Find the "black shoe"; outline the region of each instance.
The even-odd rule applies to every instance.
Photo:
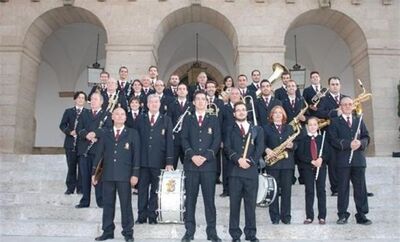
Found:
[[[138,218],[135,223],[136,224],[142,224],[147,223],[147,219],[143,218]]]
[[[63,193],[66,195],[70,195],[73,194],[73,191],[67,190]]]
[[[76,207],[74,208],[79,208],[77,209],[82,208],[86,208],[90,206],[88,205],[78,204],[74,206]]]
[[[332,192],[331,196],[338,196],[338,192]]]
[[[241,240],[239,239],[232,239],[232,242],[241,242]]]
[[[126,236],[125,238],[124,236],[125,241],[128,242],[133,242],[134,241],[133,237]]]
[[[214,235],[207,236],[207,240],[211,240],[213,242],[222,242],[222,241],[216,234]]]
[[[340,225],[348,224],[347,223],[348,217],[342,217],[338,219],[336,223]]]
[[[282,220],[282,223],[286,224],[290,224],[291,222],[290,221],[286,221]]]
[[[96,241],[102,241],[110,239],[114,239],[114,235],[112,234],[104,234],[104,233],[100,236],[95,238]]]
[[[193,235],[188,235],[190,234],[184,233],[186,234],[182,237],[181,242],[190,242],[191,240],[195,240],[194,239]]]
[[[272,224],[274,225],[278,225],[279,223],[279,221],[273,221]]]
[[[255,238],[248,241],[252,242],[259,242],[259,239],[257,238]]]
[[[78,194],[82,194],[82,190],[81,189],[77,189],[76,192]]]
[[[222,184],[221,180],[218,178],[216,180],[216,184]]]
[[[149,224],[157,224],[158,223],[156,219],[152,218],[149,218]]]
[[[225,192],[224,192],[220,194],[220,197],[228,197],[229,195],[229,193]]]
[[[373,193],[369,192],[367,194],[368,197],[373,197],[375,195]]]
[[[364,219],[357,220],[357,224],[366,225],[371,225],[372,223],[372,221],[366,218],[362,218]]]

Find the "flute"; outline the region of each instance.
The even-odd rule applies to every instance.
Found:
[[[363,117],[363,116],[361,113],[357,129],[353,140],[355,140],[357,137],[360,131],[362,119]],[[351,164],[352,158],[353,160],[354,151],[355,150],[351,149],[349,160],[349,164]]]
[[[322,156],[322,154],[324,146],[325,139],[326,133],[326,131],[324,131],[323,134],[322,142],[321,144],[321,148],[319,154],[319,156],[317,157],[321,158]],[[319,175],[320,167],[317,167],[315,178],[315,180],[317,180]]]

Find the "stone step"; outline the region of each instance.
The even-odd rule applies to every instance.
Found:
[[[262,240],[279,240],[283,238],[287,240],[347,240],[364,239],[368,234],[368,239],[382,239],[386,241],[393,239],[400,239],[400,234],[398,228],[398,224],[393,223],[389,224],[374,224],[370,226],[364,226],[355,224],[354,220],[350,219],[348,225],[337,225],[333,222],[328,222],[326,225],[322,226],[315,223],[310,225],[297,224],[285,225],[281,224],[277,225],[268,224],[257,227],[257,237]],[[0,220],[0,226],[3,228],[2,235],[33,236],[46,236],[91,237],[90,241],[101,233],[101,224],[97,222],[90,222],[47,220],[10,221]],[[134,236],[137,241],[142,241],[142,239],[159,239],[163,241],[166,239],[180,239],[183,235],[185,231],[183,225],[174,224],[150,225],[135,225],[134,230]],[[217,231],[220,237],[225,241],[230,241],[230,237],[228,233],[228,225],[217,224]],[[197,225],[196,230],[195,239],[206,239],[205,229],[206,225]],[[121,229],[120,223],[116,221],[115,238],[122,238],[120,233]]]

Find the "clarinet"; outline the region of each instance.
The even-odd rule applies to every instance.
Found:
[[[83,155],[85,157],[87,157],[88,153],[92,147],[95,143],[96,142],[91,141]],[[106,121],[108,117],[107,112],[103,120],[101,120],[99,124],[98,129],[101,129]]]
[[[74,129],[76,133],[76,127],[77,129],[78,122],[81,112],[82,114],[82,109],[79,113],[78,111],[77,114],[74,124]],[[76,149],[77,138],[77,134],[75,134],[73,142],[73,151],[77,150]]]

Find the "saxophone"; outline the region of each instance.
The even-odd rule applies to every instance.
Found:
[[[290,136],[285,141],[275,148],[274,147],[273,151],[276,155],[268,158],[267,155],[264,158],[264,160],[268,166],[271,166],[275,164],[279,161],[283,159],[285,159],[289,157],[287,150],[286,152],[286,147],[288,143],[292,142],[300,133],[300,127],[297,127],[296,130],[297,131]]]
[[[298,131],[296,130],[302,126],[300,126],[300,122],[299,118],[304,115],[307,110],[309,107],[308,103],[304,100],[305,107],[302,109],[300,111],[293,119],[289,124],[290,125],[291,125],[294,131]]]

